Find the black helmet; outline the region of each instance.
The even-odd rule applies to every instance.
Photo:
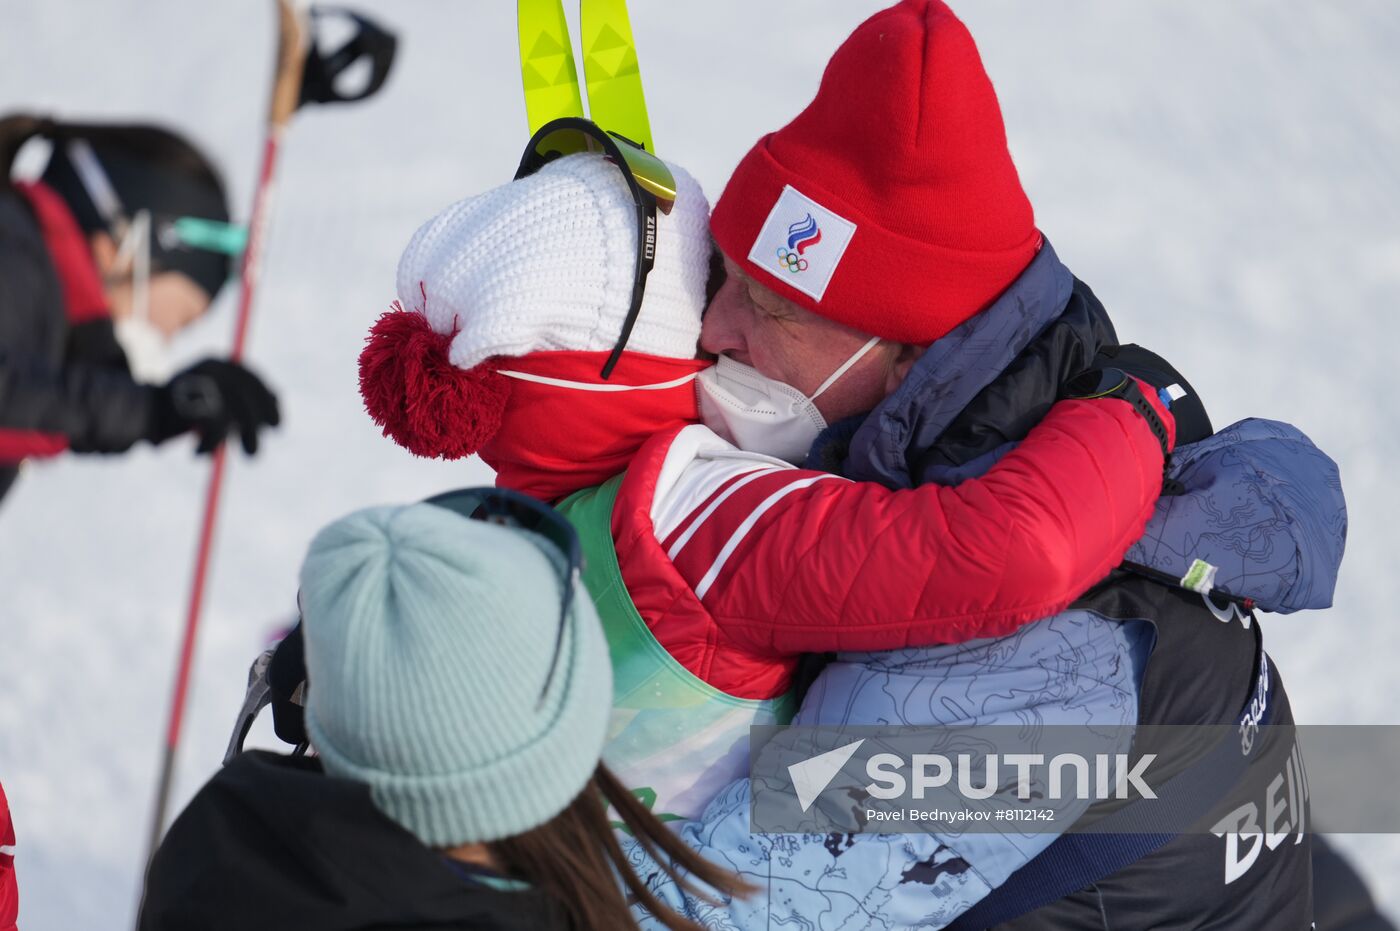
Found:
[[[226,223],[230,217],[226,195],[216,167],[190,141],[163,127],[135,124],[70,124],[39,120],[35,134],[52,140],[53,150],[41,179],[66,201],[84,232],[105,231],[116,237],[114,209],[128,219],[144,209],[152,215],[151,270],[184,272],[213,298],[230,275],[232,258],[227,252],[189,247],[178,236],[166,235],[176,218],[189,217]],[[106,197],[96,191],[108,187],[117,204],[98,203]]]

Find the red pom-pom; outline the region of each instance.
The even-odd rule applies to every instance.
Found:
[[[423,314],[398,308],[382,315],[373,326],[359,360],[360,389],[367,411],[384,433],[418,457],[456,459],[474,454],[497,433],[509,394],[509,382],[492,363],[483,363],[465,371],[449,362],[448,350],[453,336],[434,333]]]

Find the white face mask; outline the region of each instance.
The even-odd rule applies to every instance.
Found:
[[[132,305],[130,313],[126,318],[114,321],[115,338],[125,354],[133,378],[140,383],[159,384],[168,380],[173,373],[168,338],[150,319],[150,248],[151,220],[148,211],[140,211],[133,218],[119,246],[115,265],[119,268],[129,266],[132,270]]]
[[[702,419],[711,430],[741,449],[775,457],[796,464],[801,464],[817,437],[828,425],[813,402],[881,341],[875,336],[831,374],[810,397],[790,385],[766,377],[751,367],[722,355],[714,366],[700,373],[696,380]]]
[[[169,380],[174,368],[169,350],[169,343],[164,333],[147,318],[133,316],[113,322],[115,336],[125,355],[133,378],[138,382],[146,384],[161,384]]]

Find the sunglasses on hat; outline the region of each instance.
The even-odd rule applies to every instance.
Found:
[[[627,344],[641,309],[647,277],[654,266],[657,226],[656,211],[669,214],[675,202],[677,194],[674,176],[662,160],[624,137],[606,131],[591,121],[578,117],[566,117],[546,123],[530,141],[515,176],[515,181],[530,176],[555,159],[568,155],[585,152],[603,153],[621,171],[632,196],[637,222],[637,250],[631,301],[621,334],[601,372],[602,379],[609,378]]]
[[[580,542],[574,527],[553,508],[523,494],[506,489],[483,487],[456,490],[430,497],[423,502],[445,508],[464,517],[536,534],[561,557],[552,561],[560,572],[561,604],[551,659],[537,703],[537,709],[545,700],[557,670],[565,632],[576,591],[581,588],[583,557]],[[278,645],[259,656],[250,669],[247,692],[225,756],[226,764],[239,754],[259,712],[270,704],[273,709],[274,729],[280,739],[296,747],[295,754],[303,754],[309,745],[304,718],[305,693],[308,687],[304,651],[301,619]]]

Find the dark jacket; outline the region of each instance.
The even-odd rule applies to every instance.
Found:
[[[71,319],[60,277],[34,211],[26,197],[14,188],[0,186],[0,496],[12,481],[19,461],[32,456],[47,456],[68,449],[78,452],[122,452],[148,434],[155,410],[155,390],[132,380],[108,318]]]
[[[324,775],[317,760],[250,751],[239,756],[210,780],[175,821],[151,863],[139,923],[139,931],[249,931],[307,931],[487,929],[491,931],[567,929],[561,909],[536,891],[498,889],[499,879],[461,867],[424,845],[373,805],[368,785]]]
[[[1113,327],[1097,298],[1059,263],[1048,246],[994,308],[933,345],[895,394],[860,423],[831,431],[817,451],[827,465],[852,478],[902,487],[978,474],[1042,418],[1066,381],[1093,362],[1132,369],[1145,359],[1158,369],[1171,368],[1154,355],[1119,351]],[[1249,928],[1307,928],[1312,920],[1310,840],[1302,832],[1244,862],[1238,840],[1206,833],[1178,835],[1130,865],[1003,926],[1021,931],[1046,929]],[[1150,621],[1156,639],[1139,688],[1139,724],[1236,724],[1248,710],[1266,660],[1258,623],[1230,602],[1213,612],[1201,594],[1168,585],[1149,575],[1120,570],[1071,607],[1111,619]],[[1325,505],[1316,543],[1327,551],[1317,559],[1329,578],[1296,607],[1329,604],[1346,527],[1339,486],[1328,486],[1336,467],[1327,459],[1313,496]],[[1211,432],[1202,407],[1179,424],[1178,451]],[[1273,670],[1272,724],[1293,723],[1277,670]],[[1305,798],[1289,819],[1309,823]],[[1019,872],[992,896],[1016,888]],[[1223,432],[1250,433],[1249,421]],[[1296,586],[1280,583],[1274,589],[1291,594]],[[1291,547],[1309,543],[1283,536]],[[1268,475],[1249,476],[1267,486]],[[1169,499],[1158,514],[1169,514]],[[1195,536],[1210,537],[1209,526]]]

